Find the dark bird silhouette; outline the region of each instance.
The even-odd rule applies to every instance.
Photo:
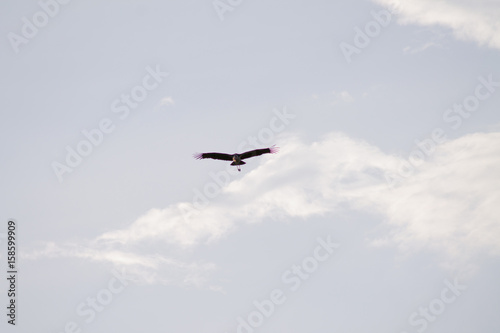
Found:
[[[245,152],[241,154],[236,153],[234,154],[229,154],[213,152],[205,153],[199,153],[192,155],[196,159],[205,159],[207,158],[221,160],[232,161],[231,165],[237,166],[238,171],[241,171],[240,166],[241,165],[247,164],[241,160],[253,157],[262,155],[263,154],[269,153],[273,154],[279,152],[279,147],[273,146],[269,148],[258,149]]]

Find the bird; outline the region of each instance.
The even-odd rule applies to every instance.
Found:
[[[209,158],[211,159],[232,161],[231,165],[237,166],[238,171],[242,171],[241,170],[240,166],[247,163],[241,160],[253,157],[268,153],[274,154],[279,151],[279,147],[275,147],[275,145],[268,148],[257,149],[245,152],[240,154],[241,153],[228,154],[215,152],[203,153],[197,153],[192,156],[196,159],[205,159]]]

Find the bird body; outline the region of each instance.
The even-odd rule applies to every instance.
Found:
[[[203,153],[195,154],[193,157],[196,159],[204,159],[208,158],[212,159],[232,161],[231,165],[237,166],[238,171],[241,171],[240,166],[247,163],[241,160],[249,158],[259,156],[266,153],[271,153],[273,154],[278,152],[279,148],[274,146],[269,148],[258,149],[245,152],[241,154],[237,153],[233,154],[217,153],[218,152]]]
[[[233,154],[233,163],[232,161],[231,165],[242,165],[247,163],[245,161],[244,163],[241,159],[241,154]]]

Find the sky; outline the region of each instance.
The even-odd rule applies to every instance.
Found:
[[[500,299],[500,167],[500,0],[246,1],[242,0],[118,1],[39,0],[2,2],[0,6],[2,117],[0,124],[0,265],[4,278],[0,280],[1,332],[201,332],[205,333],[326,332],[498,332]],[[192,159],[195,153],[209,152],[238,153],[276,145],[280,152],[247,159],[240,173],[226,161]],[[9,251],[15,251],[15,274],[9,272]]]

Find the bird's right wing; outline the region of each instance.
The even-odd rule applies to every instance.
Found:
[[[212,159],[223,160],[232,161],[233,159],[233,155],[226,154],[222,153],[211,152],[209,153],[201,153],[193,155],[194,158],[197,159],[204,159],[208,158]]]

